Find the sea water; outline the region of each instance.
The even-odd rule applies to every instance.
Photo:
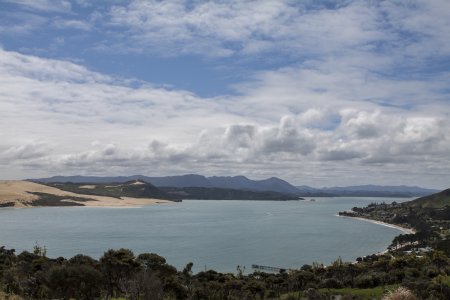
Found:
[[[8,208],[0,209],[0,245],[16,249],[17,253],[26,250],[31,251],[36,243],[47,248],[47,256],[54,257],[63,256],[67,258],[80,253],[98,258],[108,249],[129,248],[136,254],[147,252],[156,253],[166,258],[168,263],[180,269],[190,262],[194,262],[194,271],[212,269],[222,272],[235,272],[238,265],[246,268],[246,272],[251,271],[251,265],[255,264],[286,268],[299,268],[303,265],[315,262],[328,264],[340,257],[345,261],[354,261],[357,257],[375,253],[385,250],[395,236],[402,232],[396,229],[358,220],[336,216],[339,211],[348,210],[355,206],[365,206],[372,202],[392,202],[402,200],[389,198],[318,198],[314,201],[258,201],[186,200],[180,203],[161,204],[136,208],[53,207],[18,209]]]

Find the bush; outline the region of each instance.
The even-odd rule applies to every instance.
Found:
[[[382,299],[383,300],[418,300],[418,298],[409,290],[403,287],[400,287],[393,291],[389,291]]]

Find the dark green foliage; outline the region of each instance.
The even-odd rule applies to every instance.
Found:
[[[47,183],[45,184],[62,190],[80,194],[105,196],[117,198],[123,197],[144,198],[151,198],[171,200],[176,200],[177,198],[170,195],[160,189],[149,183],[141,181],[129,181],[131,182],[119,183],[98,184],[92,185],[93,184],[73,183],[68,182],[66,183]],[[89,185],[93,188],[84,188],[85,185]]]
[[[100,259],[101,271],[105,280],[106,287],[108,296],[113,296],[120,295],[126,292],[126,283],[138,269],[139,269],[140,265],[135,259],[133,252],[127,249],[112,250],[112,249],[106,252]]]
[[[32,206],[85,206],[81,203],[78,203],[70,201],[66,201],[69,200],[78,201],[82,202],[91,201],[95,201],[95,200],[87,198],[80,197],[66,196],[62,196],[44,193],[36,192],[29,192],[37,196],[39,196],[39,199],[35,200],[30,203]]]
[[[408,202],[408,205],[413,207],[430,208],[443,208],[447,206],[450,206],[450,189],[447,189],[447,190],[427,196],[419,198],[415,200]]]
[[[181,199],[220,200],[299,200],[298,197],[299,196],[270,191],[258,191],[242,190],[222,188],[188,187],[181,188],[175,187],[156,187],[149,183],[142,181],[132,181],[123,183],[94,184],[74,183],[45,183],[45,184],[62,190],[80,194],[106,196],[118,198],[122,197],[145,198],[153,198],[170,200],[175,201],[181,201]],[[87,184],[91,188],[84,188]]]
[[[55,266],[50,269],[47,274],[47,282],[53,297],[68,299],[68,298],[85,299],[94,299],[99,297],[101,293],[101,289],[97,288],[102,286],[103,282],[103,277],[101,272],[92,266],[81,264],[83,265],[65,265]]]
[[[67,260],[63,258],[49,259],[41,251],[37,254],[28,252],[15,255],[14,251],[0,247],[0,286],[3,291],[18,294],[28,299],[106,299],[123,297],[129,299],[277,299],[286,294],[283,299],[299,299],[300,295],[308,296],[312,299],[329,299],[331,295],[355,295],[356,299],[367,299],[357,295],[376,293],[383,293],[384,287],[406,286],[422,299],[427,299],[432,295],[436,299],[448,299],[450,278],[449,258],[442,252],[430,252],[421,257],[414,255],[394,255],[370,256],[356,264],[347,263],[338,258],[331,266],[324,267],[316,263],[311,266],[305,265],[301,270],[293,270],[283,274],[271,274],[257,271],[251,274],[225,274],[210,270],[192,274],[192,263],[188,263],[182,272],[167,264],[163,257],[152,253],[144,253],[135,257],[132,251],[127,249],[109,250],[98,260],[84,255],[77,255]]]
[[[414,228],[417,232],[413,234],[402,234],[394,238],[392,243],[389,248],[393,251],[400,252],[411,250],[416,251],[427,247],[444,251],[448,255],[450,252],[449,246],[450,234],[450,206],[441,207],[437,204],[432,204],[434,200],[433,195],[425,202],[424,198],[398,204],[396,203],[389,204],[383,203],[373,203],[364,208],[353,208],[351,212],[340,212],[340,216],[360,217],[398,225],[409,228]],[[417,203],[427,204],[423,207]],[[445,191],[437,195],[442,196]]]

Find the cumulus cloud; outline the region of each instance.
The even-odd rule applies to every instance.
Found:
[[[47,144],[43,142],[36,141],[32,141],[16,146],[12,146],[7,148],[7,149],[0,153],[0,157],[11,161],[20,160],[34,159],[43,157],[48,155],[51,150]]]
[[[199,2],[185,1],[131,1],[128,5],[112,7],[107,17],[108,23],[114,27],[122,27],[128,31],[127,40],[124,44],[116,40],[112,44],[131,51],[142,51],[149,48],[167,55],[183,54],[190,53],[214,56],[228,56],[236,54],[252,55],[271,51],[284,52],[296,57],[341,54],[352,49],[354,53],[381,50],[394,54],[399,50],[407,48],[412,54],[422,56],[431,54],[434,48],[448,55],[448,36],[449,14],[448,3],[444,0],[420,1],[414,5],[406,5],[389,1],[332,1],[328,5],[314,2],[270,1],[203,1]],[[425,47],[427,41],[431,41],[436,47]],[[410,39],[406,32],[414,35],[417,39]]]
[[[278,95],[279,88],[272,89],[271,85],[280,83],[277,76],[263,76],[256,90],[249,89],[245,95],[212,99],[202,98],[186,91],[169,90],[145,85],[130,88],[125,81],[93,72],[82,66],[69,62],[35,57],[2,50],[0,54],[0,78],[4,84],[0,89],[1,127],[14,129],[1,132],[2,141],[7,141],[9,145],[2,145],[1,160],[4,166],[14,165],[25,168],[45,168],[49,172],[107,174],[113,172],[162,174],[166,171],[181,172],[203,171],[207,174],[222,172],[235,174],[257,165],[258,171],[246,171],[259,176],[266,174],[280,175],[280,168],[286,167],[290,176],[302,176],[310,168],[317,168],[318,163],[343,163],[335,166],[336,171],[365,165],[394,165],[390,171],[411,160],[417,160],[416,164],[427,166],[448,160],[447,154],[450,150],[449,127],[445,119],[445,113],[428,115],[412,110],[398,114],[398,109],[339,97],[339,91],[342,87],[330,85],[334,96],[325,96],[319,91],[316,99],[323,97],[321,102],[308,102],[308,96],[314,96],[307,86],[287,85],[286,89],[299,92]],[[38,142],[24,143],[24,139],[37,140],[45,139],[45,143]],[[300,174],[295,175],[294,169],[303,170]],[[298,112],[292,113],[294,105]],[[285,76],[283,70],[278,76]]]
[[[192,53],[216,56],[228,56],[237,53],[251,54],[273,50],[283,44],[288,51],[309,51],[313,47],[318,51],[334,51],[336,45],[351,46],[368,43],[376,37],[380,38],[380,34],[371,28],[376,13],[367,6],[358,4],[343,6],[336,10],[320,9],[306,10],[308,4],[302,4],[283,1],[234,1],[222,2],[218,1],[198,2],[176,1],[169,2],[149,1],[132,1],[129,5],[113,7],[109,14],[109,23],[114,26],[122,26],[129,29],[131,39],[134,43],[132,47],[145,47],[150,46],[154,49],[174,54],[181,53]],[[328,44],[320,42],[327,40]],[[344,28],[352,30],[341,30]]]
[[[100,8],[77,0],[91,14],[87,17],[67,12],[79,6],[62,1],[50,8],[50,1],[9,1],[10,5],[25,8],[16,18],[34,17],[35,26],[15,21],[16,33],[32,32],[36,26],[51,25],[58,30],[75,29],[99,42],[94,47],[119,54],[129,52],[160,56],[198,55],[222,64],[263,63],[262,67],[247,73],[248,77],[232,86],[233,94],[204,98],[191,91],[156,86],[151,83],[96,72],[83,65],[59,59],[44,58],[0,49],[0,127],[9,129],[0,132],[0,163],[2,167],[14,169],[16,174],[36,174],[38,169],[49,173],[131,174],[136,173],[160,175],[197,172],[209,175],[230,175],[242,173],[253,177],[279,176],[300,184],[323,185],[333,179],[365,183],[384,176],[403,184],[421,184],[426,176],[429,186],[445,186],[448,180],[450,143],[448,117],[450,112],[448,83],[450,74],[446,69],[450,47],[449,27],[450,13],[447,0],[419,1],[413,5],[405,5],[400,1],[355,1],[300,2],[284,1],[130,1]],[[15,26],[0,22],[0,32],[6,32]],[[39,17],[39,12],[49,14],[50,18]]]

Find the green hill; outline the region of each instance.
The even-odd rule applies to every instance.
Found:
[[[123,197],[146,198],[153,198],[170,200],[175,201],[175,198],[151,184],[140,180],[135,180],[122,183],[94,184],[96,185],[89,184],[75,183],[68,182],[64,183],[45,183],[46,185],[58,188],[62,190],[80,194],[91,195],[106,196],[118,198]]]
[[[408,202],[409,206],[415,207],[430,208],[442,208],[446,206],[450,206],[450,189],[449,189],[444,190],[444,191],[427,196],[416,199],[412,201]]]
[[[287,194],[271,191],[254,191],[234,189],[224,188],[214,188],[192,187],[176,188],[178,187],[161,187],[159,188],[174,198],[206,200],[261,200],[278,201],[299,200],[299,197],[291,194]]]

